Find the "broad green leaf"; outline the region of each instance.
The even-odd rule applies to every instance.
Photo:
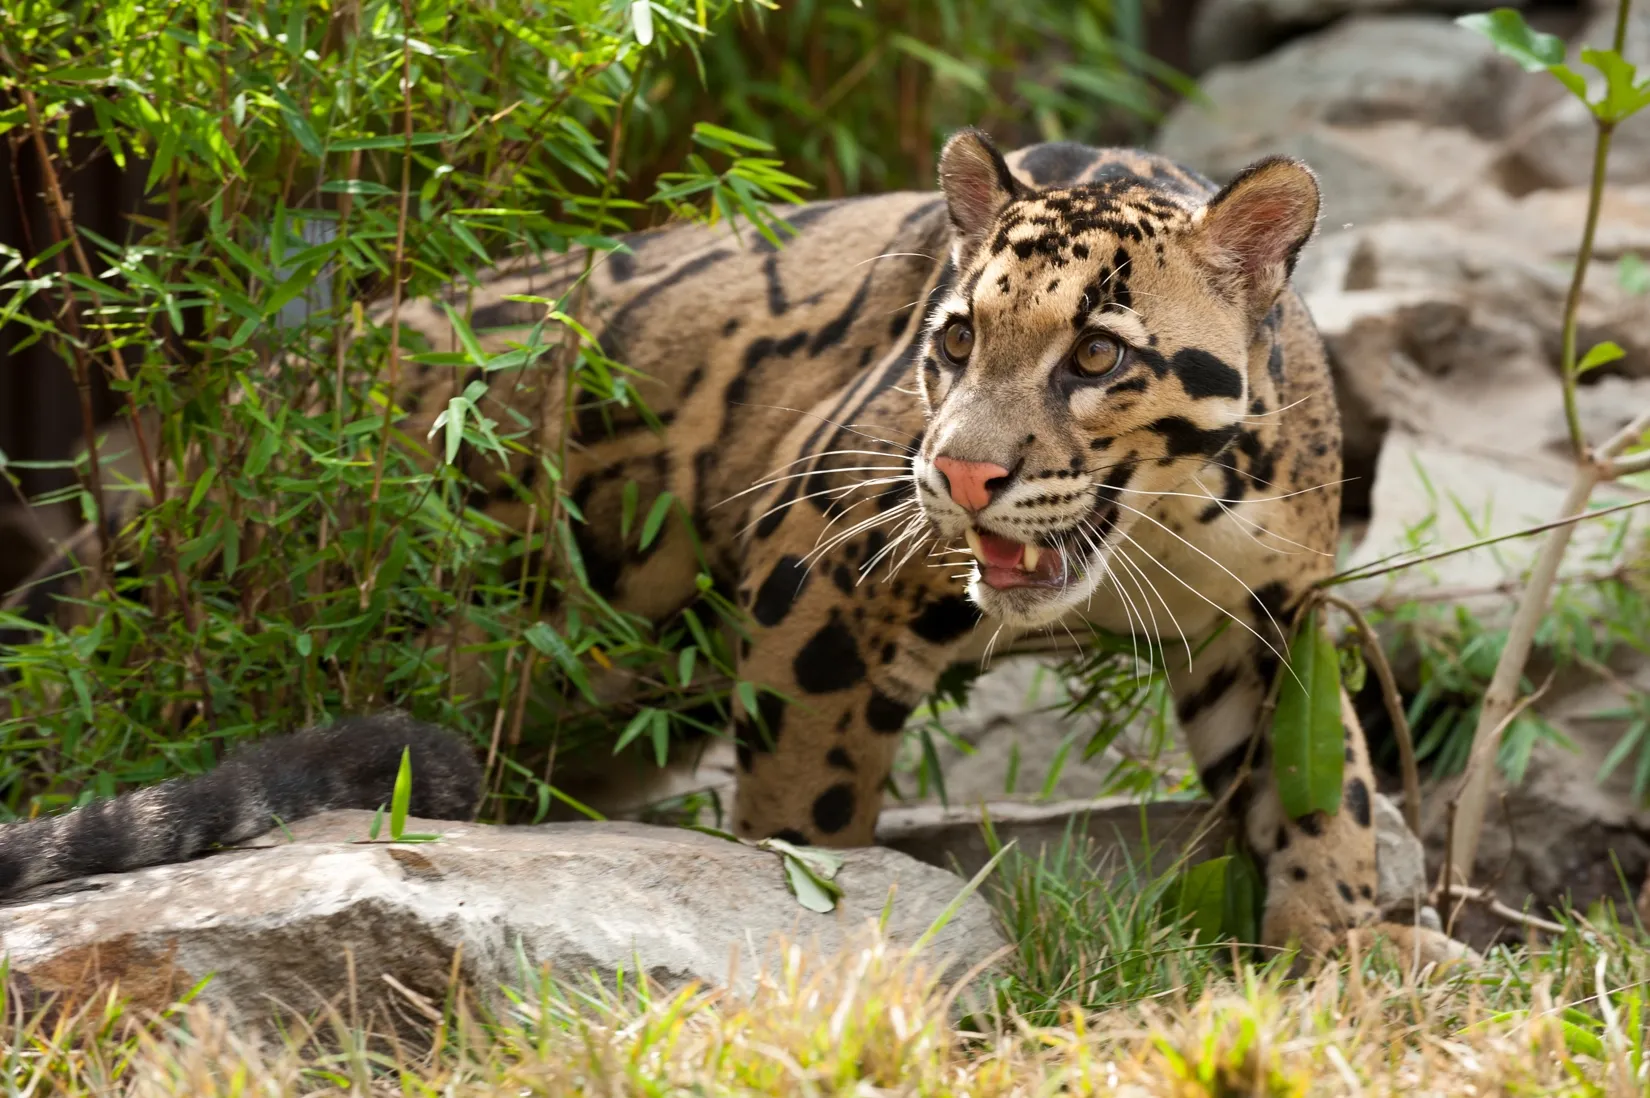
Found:
[[[822,882],[812,874],[802,862],[794,857],[786,856],[783,860],[789,886],[801,905],[809,910],[823,914],[833,911],[836,906],[836,898],[841,892],[835,885]]]
[[[1650,103],[1650,77],[1639,81],[1637,68],[1614,50],[1584,48],[1580,55],[1582,60],[1599,71],[1605,77],[1605,88],[1602,95],[1590,105],[1596,117],[1605,122],[1618,123],[1636,113]]]
[[[1564,41],[1556,36],[1536,31],[1527,24],[1522,14],[1515,9],[1503,7],[1491,11],[1460,16],[1454,21],[1459,25],[1483,35],[1503,54],[1512,59],[1528,72],[1538,72],[1563,63],[1565,55]]]
[[[1179,916],[1203,944],[1221,939],[1226,907],[1227,866],[1231,859],[1230,854],[1206,860],[1191,866],[1181,875],[1176,896],[1176,908]]]
[[[393,789],[390,822],[390,837],[397,840],[402,835],[409,808],[412,788],[412,766],[410,756],[410,747],[404,747]]]
[[[1227,864],[1224,895],[1223,928],[1225,935],[1243,943],[1257,943],[1264,902],[1264,884],[1254,863],[1248,856],[1240,851],[1230,855]]]
[[[1319,623],[1316,609],[1307,613],[1290,647],[1288,665],[1282,669],[1273,726],[1274,774],[1283,808],[1289,818],[1298,818],[1319,811],[1334,815],[1340,808],[1344,767],[1344,735],[1341,717],[1338,657],[1333,642]]]
[[[1577,375],[1618,360],[1625,357],[1626,353],[1620,346],[1612,341],[1604,341],[1590,348],[1577,365],[1575,371]]]
[[[369,841],[376,841],[381,830],[384,815],[387,807],[381,804],[375,813],[372,821],[369,827],[369,833],[368,837]]]

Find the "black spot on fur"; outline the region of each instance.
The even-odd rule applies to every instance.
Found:
[[[1249,743],[1245,741],[1235,745],[1219,758],[1208,766],[1200,770],[1200,779],[1205,789],[1212,798],[1219,798],[1238,775],[1244,761],[1249,755]],[[1259,756],[1259,745],[1255,753]]]
[[[1367,786],[1361,778],[1355,777],[1345,785],[1344,800],[1347,807],[1358,826],[1366,828],[1371,826],[1372,820],[1370,794]]]
[[[1166,448],[1165,461],[1184,456],[1193,455],[1213,457],[1225,450],[1239,435],[1241,428],[1235,425],[1205,430],[1198,427],[1186,418],[1178,416],[1162,417],[1150,424],[1148,428],[1163,436]]]
[[[1344,902],[1350,904],[1355,902],[1355,897],[1351,888],[1343,881],[1336,881],[1336,887],[1338,892]]]
[[[1285,621],[1290,590],[1282,581],[1272,581],[1255,590],[1251,600],[1251,604],[1257,624],[1270,621],[1281,624]]]
[[[856,797],[853,785],[849,783],[838,783],[828,789],[815,800],[812,809],[813,822],[825,834],[835,834],[847,828],[852,821],[856,803]]]
[[[1238,672],[1236,668],[1226,665],[1216,669],[1201,687],[1177,701],[1177,713],[1182,723],[1188,723],[1227,692],[1236,681]]]
[[[1307,870],[1303,867],[1298,865],[1291,868],[1291,874],[1296,881],[1305,881],[1308,876]]]
[[[827,752],[826,759],[828,765],[851,772],[855,771],[856,767],[851,757],[843,747],[833,747]]]
[[[952,643],[973,629],[982,617],[980,610],[964,596],[948,595],[928,603],[910,624],[911,631],[918,637],[931,643],[942,645]]]
[[[880,690],[873,688],[866,709],[866,719],[872,729],[880,733],[893,734],[902,731],[906,720],[913,707],[887,695]]]
[[[1243,379],[1237,370],[1207,351],[1195,348],[1185,348],[1174,354],[1170,367],[1178,377],[1188,396],[1197,399],[1214,397],[1239,398],[1243,395]]]
[[[769,837],[798,846],[804,846],[809,845],[806,836],[798,830],[791,828],[786,828],[775,832]]]
[[[1038,186],[1075,182],[1094,161],[1094,149],[1076,142],[1056,141],[1031,146],[1022,153],[1019,164],[1020,170]]]
[[[1298,818],[1295,822],[1304,833],[1311,837],[1321,837],[1323,833],[1323,816],[1321,812],[1313,812]]]
[[[833,610],[829,621],[816,632],[796,655],[793,662],[793,673],[800,688],[811,694],[823,694],[849,689],[864,678],[866,671],[855,637],[838,612]]]
[[[808,583],[810,573],[800,557],[786,554],[780,558],[758,591],[752,609],[752,614],[756,621],[765,627],[773,627],[786,617]]]

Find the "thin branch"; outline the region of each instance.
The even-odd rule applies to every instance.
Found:
[[[1398,742],[1405,799],[1403,812],[1407,826],[1419,838],[1421,834],[1421,795],[1418,768],[1411,732],[1393,673],[1382,645],[1359,608],[1347,600],[1328,592],[1320,596],[1324,602],[1337,608],[1348,615],[1359,632],[1368,661],[1374,665],[1381,688],[1384,702]]]
[[[1582,521],[1606,516],[1650,504],[1650,495],[1608,507],[1579,513],[1571,513],[1572,509],[1566,505],[1560,508],[1569,516],[1508,533],[1485,538],[1460,546],[1434,552],[1411,560],[1365,570],[1354,568],[1320,581],[1319,586],[1328,587],[1367,579],[1402,570],[1502,542],[1526,537],[1545,532],[1568,528]],[[1600,477],[1596,470],[1592,475],[1592,483],[1597,483]],[[1567,542],[1569,535],[1567,531],[1564,536]]]

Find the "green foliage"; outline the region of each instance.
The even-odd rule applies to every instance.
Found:
[[[743,0],[655,2],[647,10],[592,0],[478,5],[377,0],[333,7],[305,0],[165,9],[124,0],[95,5],[24,0],[0,18],[0,66],[7,91],[0,132],[49,150],[54,173],[82,148],[143,169],[148,203],[119,241],[59,222],[71,245],[0,261],[0,314],[54,348],[82,377],[103,368],[130,407],[147,411],[135,441],[143,481],[77,493],[86,519],[107,512],[119,492],[159,498],[126,527],[130,564],[94,583],[80,629],[47,632],[0,657],[14,681],[0,700],[1,800],[19,814],[212,765],[222,746],[244,735],[392,702],[483,738],[501,721],[515,750],[497,760],[498,810],[535,817],[561,796],[534,761],[614,733],[590,680],[600,670],[646,681],[638,701],[680,728],[689,708],[725,713],[731,658],[722,624],[738,615],[714,589],[685,618],[656,625],[619,613],[590,591],[572,534],[582,519],[559,483],[560,453],[540,441],[561,432],[483,409],[477,380],[447,405],[432,440],[400,436],[390,392],[409,371],[567,371],[574,400],[642,411],[626,368],[604,357],[577,321],[577,298],[531,299],[542,319],[516,348],[488,356],[469,324],[470,292],[493,263],[565,253],[575,272],[620,246],[612,235],[643,207],[625,197],[614,151],[650,69],[699,49]],[[770,200],[789,201],[803,184],[780,171],[761,142],[709,126],[693,133],[701,152],[651,197],[665,213],[744,219],[771,234]],[[514,455],[530,456],[539,486],[510,485],[536,516],[530,541],[469,506],[469,477]],[[390,349],[399,307],[433,296],[454,321],[459,347]],[[547,586],[503,569],[521,558],[555,561],[566,626],[536,621]],[[491,671],[482,696],[458,696],[452,671],[468,659]],[[655,539],[674,508],[651,500],[639,536]]]
[[[1615,49],[1582,48],[1579,60],[1595,69],[1603,78],[1603,85],[1590,97],[1587,78],[1565,62],[1565,45],[1560,38],[1530,29],[1519,10],[1501,8],[1459,17],[1456,22],[1483,35],[1503,54],[1513,59],[1528,72],[1548,72],[1589,109],[1600,123],[1614,126],[1650,104],[1650,76],[1640,79],[1637,68],[1621,55],[1619,41]]]
[[[944,135],[963,125],[979,125],[1011,145],[1037,140],[1140,138],[1159,101],[1154,84],[1190,92],[1190,84],[1144,53],[1144,5],[1138,0],[915,0],[901,4],[799,0],[781,5],[743,7],[727,32],[711,38],[696,55],[680,54],[654,72],[638,101],[624,167],[641,185],[648,162],[680,160],[688,150],[688,125],[706,120],[768,141],[787,167],[831,195],[893,189],[927,189],[932,185],[934,156]]]
[[[389,393],[409,371],[568,373],[568,403],[651,418],[625,365],[606,358],[579,322],[578,287],[559,298],[522,297],[541,320],[515,347],[489,356],[471,322],[472,292],[484,270],[506,260],[562,256],[578,272],[619,248],[618,231],[675,217],[715,218],[782,241],[780,207],[823,183],[829,191],[931,185],[931,154],[945,128],[1035,115],[1043,135],[1085,137],[1110,116],[1149,107],[1148,78],[1167,78],[1142,55],[1137,3],[920,3],[886,11],[821,0],[770,8],[758,0],[561,0],[465,6],[448,0],[276,0],[257,6],[20,1],[0,16],[0,132],[29,149],[41,142],[56,174],[90,154],[139,174],[147,203],[118,240],[57,223],[64,242],[32,257],[0,254],[0,320],[53,347],[81,379],[105,371],[128,406],[150,413],[124,449],[143,475],[93,490],[86,463],[73,497],[88,520],[135,494],[159,501],[126,525],[122,566],[94,583],[79,629],[46,631],[0,657],[13,682],[0,697],[0,812],[30,814],[210,765],[240,737],[390,702],[476,736],[493,760],[491,815],[540,818],[556,803],[591,814],[550,779],[553,761],[599,745],[663,760],[679,735],[722,731],[736,695],[754,710],[755,689],[733,673],[739,611],[701,574],[701,601],[667,622],[621,614],[590,590],[553,430],[484,405],[479,379],[458,388],[426,440],[397,433]],[[472,479],[526,455],[537,483],[505,485],[534,514],[530,535],[506,528],[469,506]],[[459,345],[391,349],[396,302],[440,301]],[[628,493],[624,535],[645,547],[687,514],[674,498],[641,499]],[[455,667],[480,663],[487,686],[467,697],[453,688]],[[636,686],[616,708],[597,688],[603,676]],[[566,612],[553,628],[541,612],[552,597]]]
[[[1272,727],[1273,769],[1283,810],[1289,818],[1298,818],[1316,812],[1336,814],[1340,807],[1344,766],[1344,727],[1341,715],[1340,657],[1327,631],[1320,627],[1316,609],[1305,612],[1290,646],[1287,663],[1279,675],[1277,700]]]
[[[1034,1025],[1055,1024],[1070,1005],[1092,1013],[1165,994],[1197,996],[1208,983],[1219,979],[1235,942],[1256,943],[1263,895],[1262,883],[1247,856],[1230,854],[1157,874],[1127,858],[1099,861],[1093,841],[1074,820],[1059,841],[1042,847],[1035,855],[1010,851],[986,890],[1016,951],[1010,972],[995,983],[996,1006]],[[1005,850],[987,825],[987,846],[1000,856]]]

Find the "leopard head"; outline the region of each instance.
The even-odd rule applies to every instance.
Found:
[[[1090,599],[1114,552],[1162,494],[1174,491],[1235,444],[1247,411],[1253,355],[1264,355],[1270,342],[1256,337],[1289,279],[1296,257],[1316,226],[1320,193],[1313,173],[1296,159],[1268,158],[1248,167],[1216,194],[1131,171],[1100,170],[1088,181],[1037,190],[1020,180],[984,134],[965,130],[946,143],[938,170],[952,225],[952,277],[938,293],[917,350],[926,429],[913,468],[917,498],[937,537],[974,553],[970,595],[984,612],[1022,629],[1049,624]]]

